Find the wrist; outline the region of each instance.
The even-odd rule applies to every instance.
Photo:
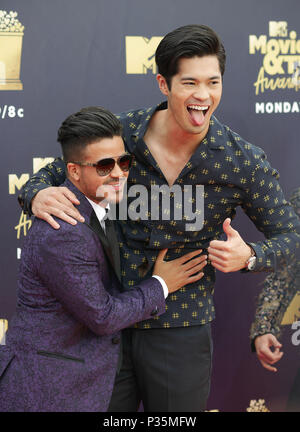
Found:
[[[161,284],[164,294],[165,300],[168,297],[169,291],[167,284],[164,279],[160,276],[153,274],[152,277],[156,278]]]
[[[245,263],[245,269],[250,271],[254,269],[256,264],[256,254],[253,248],[248,244],[247,245],[249,249],[249,255]]]

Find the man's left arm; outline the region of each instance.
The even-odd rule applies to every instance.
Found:
[[[226,241],[213,240],[208,249],[210,261],[215,268],[224,272],[228,272],[246,269],[246,262],[254,251],[256,258],[256,264],[253,271],[275,271],[280,265],[286,265],[290,260],[295,258],[295,253],[300,246],[300,221],[291,205],[286,201],[282,190],[278,182],[279,176],[278,172],[270,166],[263,151],[254,153],[254,169],[248,171],[247,186],[242,207],[259,231],[263,232],[265,240],[253,243],[246,243],[235,229],[231,227],[229,219],[224,222],[223,227],[227,237]]]
[[[252,342],[252,348],[254,351],[254,347],[253,343],[256,337],[269,333],[273,334],[278,338],[281,333],[281,327],[280,327],[283,316],[291,301],[300,287],[300,261],[292,260],[288,266],[284,266],[279,271],[270,273],[264,281],[263,288],[258,297],[257,306],[255,313],[255,318],[250,331],[250,338]]]

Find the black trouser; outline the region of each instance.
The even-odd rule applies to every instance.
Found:
[[[141,401],[146,412],[197,412],[205,410],[207,397],[209,393],[212,351],[212,345],[210,324],[198,326],[142,330],[138,329],[127,329],[123,331],[123,360],[121,370],[116,377],[114,389],[109,408],[109,412],[133,412],[137,411]]]

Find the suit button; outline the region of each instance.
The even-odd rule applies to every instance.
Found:
[[[154,310],[151,310],[153,311],[149,314],[152,316],[156,316],[158,313],[158,308],[157,305]]]
[[[112,343],[115,344],[119,344],[120,342],[120,337],[117,336],[112,338]]]

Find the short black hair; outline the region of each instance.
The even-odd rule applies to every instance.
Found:
[[[203,25],[187,25],[178,28],[169,33],[162,39],[157,48],[155,58],[159,73],[165,78],[169,89],[171,88],[171,78],[178,73],[178,63],[181,58],[203,57],[209,55],[216,55],[218,59],[222,77],[225,71],[226,55],[224,47],[219,37],[210,27]]]
[[[108,110],[101,107],[92,107],[84,107],[79,111],[67,117],[61,125],[58,131],[57,141],[61,144],[63,156],[65,163],[76,160],[80,160],[82,150],[88,145],[102,138],[111,138],[122,135],[122,126],[119,120]]]

